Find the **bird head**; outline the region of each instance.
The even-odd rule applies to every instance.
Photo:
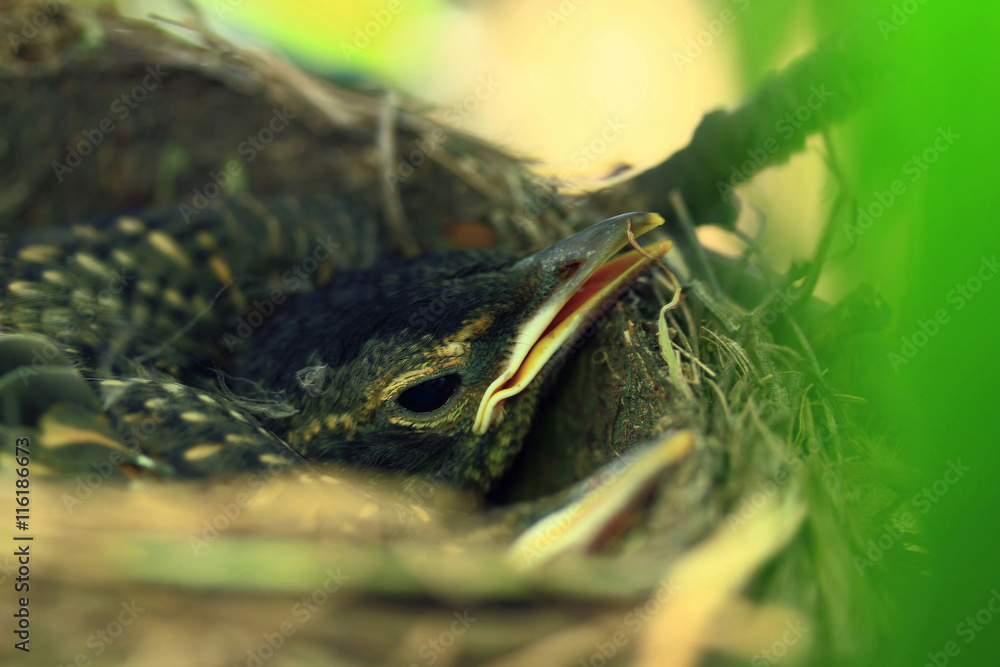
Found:
[[[382,263],[366,270],[343,274],[319,291],[298,299],[277,313],[255,337],[258,344],[238,368],[238,373],[272,390],[281,390],[296,411],[279,430],[291,446],[311,460],[334,460],[362,467],[421,474],[479,491],[488,491],[509,467],[524,441],[541,396],[542,380],[553,372],[581,335],[671,244],[666,240],[649,245],[645,254],[634,251],[615,256],[628,242],[629,228],[636,237],[663,223],[659,215],[634,212],[606,220],[523,259],[498,251],[468,251],[426,256],[400,263]]]

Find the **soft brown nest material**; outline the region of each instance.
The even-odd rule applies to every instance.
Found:
[[[640,294],[613,309],[581,352],[560,394],[590,415],[601,401],[614,405],[592,429],[608,446],[566,464],[575,479],[641,444],[682,428],[695,436],[664,468],[651,498],[633,512],[633,524],[595,550],[574,550],[528,571],[510,567],[506,549],[542,506],[553,509],[565,500],[469,514],[470,500],[441,488],[400,487],[334,469],[282,475],[269,480],[118,486],[91,472],[71,480],[33,479],[32,650],[28,657],[3,642],[0,657],[6,664],[107,664],[137,665],[498,665],[621,664],[682,666],[751,660],[751,664],[819,664],[825,658],[859,655],[881,618],[854,571],[845,461],[855,456],[857,434],[847,426],[844,404],[828,387],[800,328],[797,349],[778,344],[768,330],[768,303],[751,314],[703,281],[687,278],[680,307],[659,311],[675,294],[659,273]],[[255,194],[318,195],[337,188],[371,201],[393,225],[395,245],[403,252],[490,245],[527,249],[615,212],[557,196],[518,161],[454,131],[396,191],[385,188],[384,169],[411,145],[440,128],[417,113],[400,109],[391,94],[350,91],[316,79],[272,56],[238,51],[190,26],[190,44],[112,13],[63,7],[20,52],[0,51],[0,80],[5,96],[0,229],[45,226],[85,215],[184,199],[227,159],[230,150],[281,106],[297,115],[293,124],[249,172],[244,187]],[[53,178],[52,164],[150,62],[160,64],[170,77],[63,186]],[[4,32],[38,10],[36,4],[18,3],[4,13]],[[13,488],[12,474],[4,472],[0,487]]]

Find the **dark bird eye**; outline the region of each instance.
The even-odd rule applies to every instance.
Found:
[[[423,382],[404,391],[398,396],[397,401],[402,407],[413,412],[420,413],[432,412],[443,406],[457,390],[461,384],[461,377],[455,373]]]

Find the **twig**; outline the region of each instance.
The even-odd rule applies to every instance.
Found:
[[[685,246],[697,266],[700,273],[708,282],[714,292],[715,296],[721,295],[723,292],[695,230],[695,225],[685,205],[682,193],[677,188],[669,193],[669,200],[674,210],[680,227],[683,233]]]
[[[803,149],[809,136],[851,115],[880,87],[889,74],[892,61],[890,47],[863,21],[858,26],[833,36],[810,53],[761,85],[751,99],[734,111],[714,111],[703,118],[687,146],[656,166],[624,183],[613,186],[593,195],[592,199],[599,207],[620,209],[619,203],[626,200],[630,205],[664,214],[668,230],[676,225],[668,198],[670,190],[679,189],[696,224],[714,223],[732,230],[737,217],[737,210],[728,197],[732,189],[763,169],[783,162]],[[746,151],[760,148],[769,139],[773,140],[775,123],[807,101],[818,85],[830,92],[830,99],[788,140],[784,141],[751,173],[740,172],[735,167],[747,160]]]
[[[824,264],[833,241],[835,227],[834,223],[838,218],[846,200],[845,194],[841,191],[836,198],[823,230],[822,234],[811,264],[804,280],[798,291],[796,301],[791,305],[789,310],[793,312],[800,310],[809,299],[818,281]],[[832,154],[833,149],[832,144],[828,144],[828,149],[831,153],[830,162],[834,162],[835,158]],[[835,174],[839,174],[839,168],[831,167]]]
[[[707,366],[698,358],[686,350],[675,344],[674,347],[683,355],[689,359],[712,377],[716,377],[716,373]]]
[[[419,255],[420,249],[413,237],[410,227],[407,221],[398,189],[391,182],[388,176],[393,173],[393,161],[395,154],[395,136],[398,101],[396,93],[388,91],[379,110],[377,142],[379,160],[383,175],[380,183],[385,215],[388,224],[401,251],[408,256]]]

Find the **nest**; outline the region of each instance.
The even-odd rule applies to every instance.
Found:
[[[440,487],[368,477],[334,467],[217,482],[117,485],[96,468],[71,479],[33,480],[32,659],[66,665],[79,658],[124,665],[316,664],[699,665],[751,660],[752,664],[811,664],[861,654],[879,629],[883,614],[855,571],[853,467],[865,437],[851,425],[850,401],[831,390],[814,350],[852,321],[851,310],[874,300],[864,292],[842,308],[822,309],[809,298],[820,264],[769,286],[749,269],[761,262],[751,246],[743,263],[724,269],[709,262],[694,240],[686,193],[670,201],[673,233],[685,236],[681,291],[662,271],[607,313],[561,376],[557,402],[537,428],[532,469],[556,471],[542,479],[525,478],[517,502],[483,511],[477,501]],[[533,175],[526,163],[434,122],[390,91],[352,89],[313,77],[274,56],[237,50],[194,24],[172,29],[123,19],[112,11],[18,3],[5,16],[5,34],[42,11],[48,18],[33,39],[0,55],[5,120],[0,165],[9,178],[0,193],[0,231],[42,228],[87,215],[193,199],[233,149],[280,108],[294,114],[294,122],[232,189],[266,195],[326,195],[333,189],[364,199],[383,214],[399,253],[491,246],[528,250],[615,213],[616,203],[644,196],[629,183],[590,197],[568,197]],[[655,475],[626,494],[625,523],[567,538],[561,524],[588,495],[572,485],[619,460],[652,460]],[[115,132],[61,182],[52,170],[78,141],[152,62],[170,74],[146,102],[117,122]],[[579,436],[602,445],[567,456],[558,443]],[[755,280],[765,298],[749,305],[744,294]],[[7,641],[0,655],[16,655]]]

